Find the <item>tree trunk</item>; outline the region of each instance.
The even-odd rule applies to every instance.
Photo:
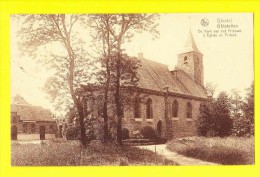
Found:
[[[87,140],[85,132],[84,116],[83,106],[77,101],[78,102],[74,104],[76,105],[78,111],[79,119],[80,126],[81,142],[84,147],[90,142],[87,142]]]
[[[105,90],[104,103],[103,110],[104,124],[104,128],[103,126],[104,130],[104,142],[107,143],[109,139],[108,123],[108,114],[107,107],[108,103],[107,105],[108,97],[108,90],[109,89]]]
[[[120,75],[121,62],[121,58],[120,45],[118,48],[118,55],[116,63],[116,85],[115,100],[116,104],[117,120],[117,143],[121,146],[123,145],[122,140],[122,116],[123,118],[122,112],[122,108],[120,96],[121,96],[120,91],[120,79],[121,73]]]
[[[106,84],[104,98],[103,112],[104,120],[104,142],[107,143],[109,141],[110,137],[109,138],[108,121],[108,97],[110,82],[110,68],[109,64],[110,60],[110,52],[111,48],[110,44],[109,25],[109,18],[107,18],[106,21],[107,24],[106,29],[107,34],[106,38],[107,48],[107,54],[105,64],[106,62]]]

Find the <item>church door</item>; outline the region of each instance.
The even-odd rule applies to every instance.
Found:
[[[17,127],[16,126],[12,126],[11,129],[11,140],[17,140]]]
[[[45,126],[40,126],[40,140],[45,140]]]

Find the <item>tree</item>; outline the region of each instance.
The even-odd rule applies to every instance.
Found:
[[[247,93],[245,102],[243,106],[244,113],[245,115],[245,119],[247,120],[249,127],[249,133],[250,135],[254,135],[254,82],[252,82],[251,87],[247,89]]]
[[[74,27],[77,26],[82,17],[81,15],[71,15],[59,14],[55,15],[51,14],[52,15],[24,15],[24,25],[20,32],[21,41],[20,46],[23,52],[38,59],[45,67],[53,69],[54,75],[49,79],[45,85],[46,92],[50,94],[52,100],[56,103],[56,107],[60,110],[61,108],[65,109],[73,104],[76,107],[79,118],[81,135],[81,142],[84,147],[87,143],[85,131],[83,107],[81,101],[82,98],[77,94],[76,90],[79,86],[79,84],[89,82],[92,77],[89,71],[93,65],[92,61],[87,58],[88,54],[85,48],[85,42],[80,37]],[[53,53],[49,56],[46,56],[42,58],[38,55],[42,51],[45,53]]]
[[[231,106],[231,117],[233,117],[234,118],[243,116],[243,109],[242,111],[243,105],[243,101],[241,96],[240,95],[238,90],[234,89],[231,92],[230,102]]]
[[[217,85],[214,84],[210,82],[207,82],[205,85],[206,90],[208,95],[209,95],[212,99],[216,91]]]
[[[126,41],[130,41],[136,32],[148,31],[156,35],[159,34],[155,27],[158,25],[155,20],[158,16],[154,14],[106,14],[102,15],[94,15],[92,18],[92,26],[97,30],[97,35],[96,39],[101,39],[103,48],[101,64],[105,69],[104,76],[105,89],[104,114],[105,126],[105,130],[107,130],[107,123],[108,118],[107,111],[107,107],[108,101],[107,101],[109,89],[113,90],[115,105],[116,109],[117,123],[117,141],[119,145],[122,145],[122,123],[123,111],[124,95],[122,91],[125,86],[130,87],[136,85],[137,80],[136,75],[136,71],[138,67],[137,60],[128,56],[129,55],[125,54],[122,46]]]
[[[202,136],[206,136],[210,133],[208,132],[212,132],[214,123],[214,120],[212,116],[212,112],[211,107],[213,106],[209,103],[202,103],[200,106],[199,111],[200,113],[198,118],[198,122],[197,126],[198,134]]]
[[[241,96],[240,95],[238,90],[234,89],[233,88],[230,99],[231,107],[230,111],[231,113],[231,117],[233,121],[232,134],[236,136],[243,136],[247,134],[248,130],[248,125],[244,115],[243,108],[244,103]]]
[[[221,92],[220,92],[216,100],[213,104],[213,111],[212,115],[214,120],[213,128],[216,135],[222,137],[230,135],[232,127],[232,121],[230,113],[231,104],[230,103],[230,99],[227,93],[223,91]]]

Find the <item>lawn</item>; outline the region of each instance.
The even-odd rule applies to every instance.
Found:
[[[172,151],[174,151],[185,156],[191,157],[215,163],[226,165],[245,165],[254,164],[254,137],[248,138],[230,137],[222,138],[216,137],[212,138],[200,137],[194,137],[190,138],[177,139],[173,140],[168,143],[167,148]]]
[[[142,166],[147,165],[176,165],[178,164],[165,158],[162,156],[158,155],[151,151],[140,149],[136,147],[127,146],[119,147],[114,144],[104,145],[97,144],[89,145],[85,148],[82,148],[79,142],[75,141],[67,141],[53,142],[51,141],[38,144],[25,144],[13,141],[11,149],[11,160],[12,166],[117,166],[138,165]]]

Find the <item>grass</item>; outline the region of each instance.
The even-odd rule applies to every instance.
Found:
[[[192,138],[186,138],[177,140],[173,140],[168,143],[167,148],[172,151],[174,151],[185,156],[191,157],[215,163],[226,165],[245,165],[254,164],[254,137],[248,138],[229,137],[223,138],[218,138],[194,137]]]
[[[127,146],[121,147],[117,147],[115,144],[103,145],[92,144],[85,148],[82,148],[79,142],[75,141],[58,141],[56,142],[48,142],[37,144],[24,144],[17,142],[12,142],[12,146],[11,161],[12,166],[115,166],[122,165],[120,166],[135,165],[178,165],[176,163],[156,154],[152,151],[140,149],[136,147]]]

